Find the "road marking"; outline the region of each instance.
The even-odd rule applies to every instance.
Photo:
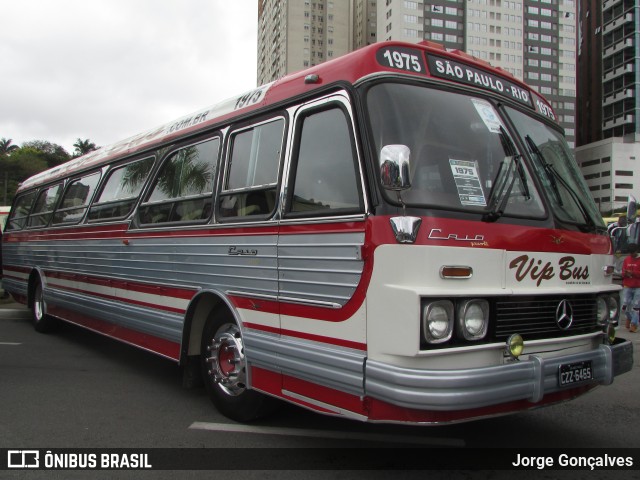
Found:
[[[5,320],[18,320],[27,319],[31,318],[31,311],[24,309],[4,309],[0,308],[0,319]]]
[[[348,440],[358,440],[391,443],[416,444],[437,446],[460,447],[466,446],[464,440],[455,438],[445,438],[403,435],[373,434],[364,433],[360,434],[350,432],[338,431],[316,430],[289,428],[267,427],[229,424],[219,423],[195,422],[188,429],[244,433],[321,438],[326,438]]]
[[[10,346],[15,346],[22,345],[22,343],[8,342],[0,342],[0,347],[1,345]]]

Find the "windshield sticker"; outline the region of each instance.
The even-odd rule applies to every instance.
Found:
[[[479,115],[487,127],[490,132],[495,133],[501,133],[501,129],[502,125],[501,121],[493,107],[488,101],[480,99],[473,98],[472,101]]]
[[[469,161],[449,159],[451,169],[453,174],[461,204],[463,205],[486,206],[486,201],[479,177],[476,161]]]

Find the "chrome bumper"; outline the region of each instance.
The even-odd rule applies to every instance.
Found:
[[[371,360],[367,361],[365,371],[365,391],[368,396],[396,405],[419,410],[429,410],[450,411],[476,408],[519,400],[538,402],[547,394],[586,385],[611,384],[616,376],[631,370],[633,363],[633,347],[630,341],[618,339],[614,345],[600,345],[598,349],[586,352],[551,358],[542,358],[531,354],[527,360],[498,366],[455,370],[433,370],[402,368]],[[593,369],[593,380],[582,383],[561,387],[558,380],[560,365],[591,360]]]

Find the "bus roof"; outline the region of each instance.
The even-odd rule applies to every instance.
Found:
[[[280,79],[157,127],[153,129],[99,149],[31,177],[21,184],[18,192],[93,168],[107,164],[115,159],[125,157],[161,144],[201,131],[235,117],[323,87],[338,81],[343,81],[353,84],[374,73],[393,72],[453,82],[490,91],[527,106],[533,111],[555,121],[556,117],[548,102],[529,87],[506,71],[458,50],[448,51],[442,45],[426,41],[415,44],[391,41],[376,43],[310,68],[286,76]]]

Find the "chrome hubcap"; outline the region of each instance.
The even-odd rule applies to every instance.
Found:
[[[205,360],[208,366],[208,374],[213,381],[217,383],[222,390],[229,395],[234,396],[239,395],[246,390],[246,365],[242,340],[239,328],[234,324],[224,324],[216,333],[210,344],[206,347],[207,352]]]
[[[33,307],[34,311],[34,314],[36,321],[41,321],[44,316],[44,302],[43,298],[42,287],[39,286],[36,290],[34,299],[34,303]]]

